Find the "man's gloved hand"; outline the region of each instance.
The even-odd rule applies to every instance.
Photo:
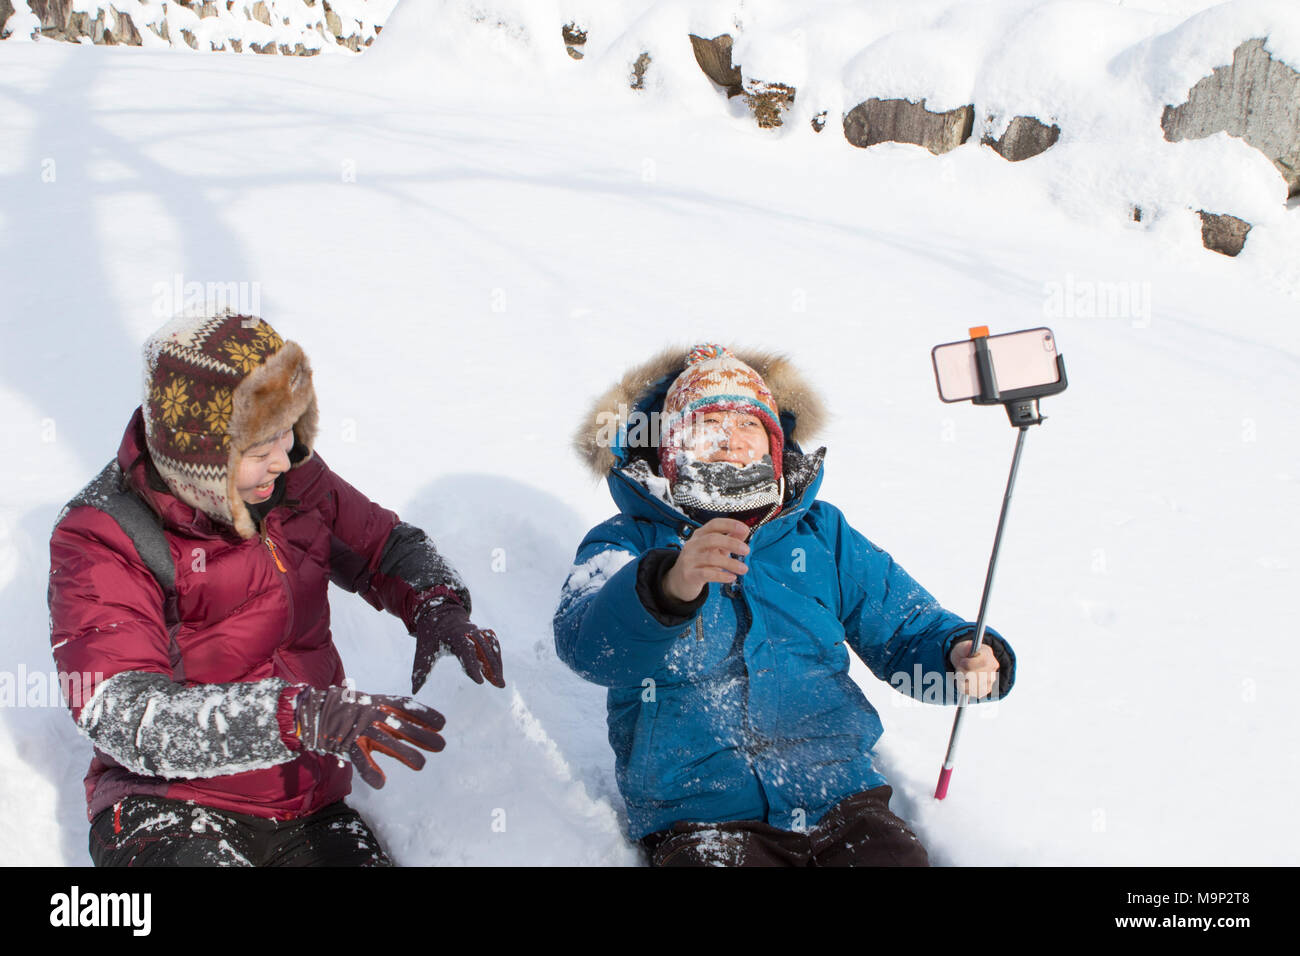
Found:
[[[466,674],[477,683],[481,684],[485,677],[493,685],[504,688],[504,684],[500,646],[493,630],[477,628],[471,621],[468,614],[460,604],[445,602],[420,615],[416,625],[416,647],[412,677],[412,694],[417,693],[425,682],[437,658],[448,652],[455,654]]]
[[[424,766],[425,756],[403,741],[432,752],[442,751],[445,744],[438,732],[446,722],[440,713],[412,699],[396,696],[363,694],[344,687],[332,686],[324,690],[306,687],[295,700],[295,729],[304,749],[348,759],[365,782],[376,790],[384,785],[385,776],[371,755],[372,751],[387,754],[417,771]]]

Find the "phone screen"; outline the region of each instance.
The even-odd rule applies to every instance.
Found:
[[[1002,392],[1055,383],[1060,380],[1055,339],[1050,329],[1040,327],[1032,329],[991,336],[987,339],[997,389]],[[945,402],[965,401],[980,395],[980,390],[973,339],[936,346],[931,352],[941,400]]]

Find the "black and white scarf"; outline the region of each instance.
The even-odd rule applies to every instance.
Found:
[[[726,462],[704,462],[685,456],[679,460],[677,476],[671,487],[672,501],[684,511],[726,515],[772,509],[780,505],[783,495],[783,482],[776,477],[770,456],[766,456],[751,465],[741,466]]]

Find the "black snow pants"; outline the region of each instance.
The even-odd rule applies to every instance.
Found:
[[[89,849],[94,864],[99,867],[194,866],[392,866],[392,862],[360,815],[340,800],[305,818],[280,821],[210,808],[187,802],[149,796],[127,797],[97,815],[90,826]]]
[[[678,822],[668,829],[651,834],[641,841],[648,853],[651,867],[730,866],[754,867],[763,866],[809,867],[842,866],[929,866],[928,855],[918,839],[906,824],[887,808],[893,788],[881,786],[848,797],[836,805],[807,833],[779,829],[759,820],[745,820],[716,823]]]

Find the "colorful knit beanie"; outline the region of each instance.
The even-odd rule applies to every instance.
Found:
[[[762,421],[768,433],[773,471],[776,479],[781,477],[784,434],[779,422],[779,410],[771,393],[758,373],[724,347],[713,343],[695,346],[687,356],[685,368],[672,383],[665,397],[659,454],[660,472],[671,484],[676,480],[685,427],[693,417],[712,411],[734,411],[752,414]]]
[[[201,317],[182,316],[172,320],[149,339],[144,347],[145,393],[143,412],[147,445],[155,466],[174,496],[218,521],[231,525],[244,539],[257,535],[256,525],[236,489],[236,472],[244,450],[269,440],[291,427],[310,458],[316,432],[318,415],[310,367],[300,345],[283,339],[261,318],[227,313]]]

